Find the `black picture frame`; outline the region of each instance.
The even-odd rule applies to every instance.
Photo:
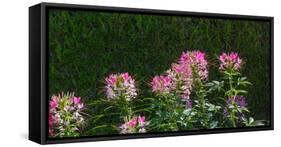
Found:
[[[274,74],[273,56],[274,40],[274,18],[272,17],[257,16],[237,15],[193,12],[160,10],[127,8],[119,7],[89,6],[91,5],[60,4],[56,3],[40,3],[29,8],[29,140],[42,144],[66,143],[75,142],[110,140],[124,139],[143,138],[159,137],[176,136],[187,135],[210,134],[220,133],[241,132],[249,131],[274,130],[274,124],[273,101],[274,93],[273,89],[274,83]],[[47,44],[48,40],[47,13],[49,8],[69,9],[102,11],[113,12],[139,13],[148,14],[154,14],[176,16],[187,16],[207,18],[233,19],[246,20],[268,21],[271,25],[270,30],[270,46],[271,50],[270,57],[270,91],[270,122],[269,126],[254,127],[246,128],[229,128],[206,130],[198,130],[174,132],[137,134],[104,136],[90,137],[69,138],[57,139],[48,139],[47,134],[48,125],[47,121],[48,103],[48,79],[47,75],[48,71],[48,59]]]

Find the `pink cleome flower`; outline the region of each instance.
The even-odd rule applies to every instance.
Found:
[[[64,94],[62,93],[57,96],[55,95],[51,97],[49,104],[49,111],[48,122],[49,128],[48,132],[50,137],[54,137],[56,135],[61,136],[66,127],[70,127],[68,126],[71,122],[74,127],[73,129],[78,131],[78,126],[80,125],[84,122],[84,118],[83,117],[80,113],[85,105],[81,102],[81,98],[79,97],[74,96],[74,93],[70,93]]]
[[[119,127],[120,129],[120,134],[124,134],[137,133],[145,133],[146,131],[146,127],[148,126],[149,122],[145,121],[145,116],[140,116],[140,115],[138,116],[134,116],[129,120],[127,121]]]
[[[145,126],[146,122],[145,121],[145,116],[138,116],[138,122],[140,126]]]
[[[74,104],[79,104],[81,99],[80,97],[74,97],[71,99]]]
[[[205,53],[198,51],[186,51],[188,52],[183,52],[179,59],[178,63],[173,63],[171,69],[167,70],[166,73],[167,76],[162,76],[164,75],[154,77],[151,83],[152,87],[152,91],[156,93],[161,95],[165,94],[174,93],[179,94],[184,101],[186,101],[190,102],[190,96],[192,88],[192,86],[194,78],[198,78],[202,80],[206,80],[208,77],[207,61],[205,57]],[[169,84],[164,85],[165,79],[169,79],[167,83]]]
[[[168,77],[172,79],[171,80],[172,82],[170,91],[172,91],[172,93],[175,93],[179,95],[182,99],[182,100],[186,101],[191,98],[189,97],[191,93],[192,87],[192,80],[191,75],[192,72],[190,67],[186,66],[181,66],[177,64],[174,64],[172,68],[173,69],[170,69],[166,72]],[[183,67],[181,69],[177,68],[179,67]]]
[[[49,104],[50,106],[51,111],[52,110],[57,108],[58,106],[59,98],[56,96],[52,96],[52,97]]]
[[[197,74],[198,74],[200,78],[200,79],[204,80],[208,78],[208,71],[207,67],[208,63],[205,57],[205,53],[204,53],[200,51],[189,51],[187,52],[183,52],[179,60],[179,63],[185,65],[190,66],[194,72],[193,75],[194,77],[196,73]]]
[[[225,53],[222,53],[219,58],[220,64],[220,65],[219,69],[223,71],[229,69],[238,70],[240,69],[242,64],[242,60],[238,55],[238,53],[235,53],[233,52],[229,54]]]
[[[135,118],[131,119],[128,123],[128,126],[132,128],[136,127],[136,126],[138,122],[137,123],[137,118]]]
[[[137,96],[137,90],[135,86],[135,80],[127,73],[123,73],[119,74],[114,74],[110,75],[106,78],[105,79],[106,87],[105,85],[106,94],[107,98],[112,99],[120,99],[118,98],[123,97],[128,101],[129,101]]]
[[[151,83],[152,89],[153,92],[161,94],[168,94],[170,91],[171,85],[172,83],[170,82],[172,82],[170,77],[166,76],[165,76],[159,75],[161,76],[155,76],[152,81]]]

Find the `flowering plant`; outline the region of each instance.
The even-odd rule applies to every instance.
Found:
[[[146,128],[148,125],[150,123],[145,120],[145,116],[139,116],[141,115],[137,116],[133,116],[133,117],[128,119],[126,116],[124,120],[126,122],[119,127],[120,129],[120,134],[124,134],[139,133],[144,133],[146,132]]]
[[[205,53],[198,51],[189,51],[187,52],[183,52],[178,62],[173,64],[171,68],[167,70],[166,75],[155,76],[152,80],[151,84],[153,92],[159,97],[154,104],[154,109],[158,110],[157,114],[158,114],[159,119],[155,119],[162,125],[156,125],[160,130],[159,126],[164,127],[165,125],[165,129],[175,131],[181,128],[187,129],[192,128],[195,126],[204,128],[209,127],[216,127],[217,122],[214,122],[212,118],[213,114],[212,113],[217,111],[220,107],[209,103],[206,98],[207,93],[204,82],[207,81],[208,77],[207,61],[205,57]],[[194,100],[191,99],[192,91],[194,91]],[[198,119],[199,119],[200,124],[196,124]],[[193,100],[195,104],[193,107]],[[165,113],[161,112],[165,111]],[[164,118],[165,120],[161,119]]]
[[[221,54],[219,58],[220,62],[220,66],[219,69],[223,71],[224,70],[232,70],[237,71],[241,68],[242,60],[238,55],[238,53],[231,52],[230,54],[224,53]]]
[[[149,131],[160,131],[158,132],[198,129],[206,129],[232,127],[238,127],[264,125],[264,121],[256,120],[252,117],[248,117],[249,111],[246,97],[247,93],[246,89],[251,83],[243,76],[241,71],[244,60],[236,53],[222,53],[219,57],[219,70],[223,79],[209,81],[208,61],[204,52],[198,51],[188,51],[182,53],[179,59],[174,63],[172,63],[170,68],[162,74],[153,77],[150,83],[151,91],[155,96],[151,98],[144,98],[138,97],[138,91],[135,80],[128,72],[124,73],[112,74],[105,78],[105,98],[98,99],[87,105],[88,106],[94,105],[95,109],[90,113],[94,115],[90,119],[94,128],[89,129],[90,134],[95,134],[101,128],[114,129],[115,133],[125,134],[138,133],[143,133]],[[51,96],[49,107],[49,137],[68,137],[79,136],[81,127],[84,123],[83,111],[84,105],[79,97],[74,96],[74,93],[62,94]],[[102,114],[95,111],[100,110]],[[101,106],[101,110],[96,108]],[[148,116],[149,121],[145,120]],[[223,98],[223,102],[219,101]]]
[[[136,98],[137,96],[137,90],[135,84],[135,80],[127,73],[121,73],[119,74],[112,74],[105,78],[105,82],[106,86],[105,85],[106,96],[111,103],[111,105],[115,105],[117,108],[121,110],[121,116],[130,116],[133,114],[132,109],[132,100]]]
[[[79,136],[79,132],[80,128],[85,123],[83,115],[82,117],[82,113],[84,106],[85,105],[81,102],[81,98],[74,95],[74,93],[60,93],[62,94],[52,96],[49,103],[49,118],[48,116],[49,132],[48,130],[49,137],[72,137]]]
[[[152,80],[151,84],[152,88],[152,92],[156,93],[158,95],[166,95],[170,93],[171,92],[172,84],[172,80],[169,76],[165,76],[161,75],[159,76],[155,76]]]
[[[226,106],[224,109],[224,113],[225,117],[231,121],[232,121],[234,128],[236,125],[236,124],[243,121],[243,118],[245,118],[245,116],[244,112],[249,112],[249,110],[247,108],[246,98],[243,96],[239,96],[239,95],[237,96],[229,97],[227,101]]]
[[[120,74],[114,74],[110,75],[105,79],[106,85],[106,95],[108,99],[125,99],[126,101],[130,101],[135,98],[136,98],[137,94],[137,91],[135,85],[135,80],[127,73],[122,73]]]
[[[143,101],[141,99],[137,99],[137,89],[135,83],[135,81],[133,77],[127,73],[119,73],[117,74],[112,74],[105,78],[105,91],[106,99],[100,99],[96,100],[92,103],[96,106],[98,104],[105,105],[105,107],[102,111],[102,114],[98,114],[92,117],[93,121],[91,122],[96,126],[88,131],[91,132],[95,132],[101,128],[106,128],[111,130],[113,129],[118,132],[123,134],[126,133],[138,133],[145,132],[148,124],[145,120],[145,116],[136,116],[136,113],[146,111],[145,108],[133,105],[137,102],[140,103]],[[112,118],[112,123],[99,122],[99,121],[108,118]],[[123,123],[124,120],[125,122],[121,127],[115,125],[118,124]]]
[[[154,77],[151,83],[152,87],[152,92],[154,92],[159,95],[171,94],[175,94],[179,96],[183,101],[189,102],[190,96],[192,89],[193,82],[198,78],[201,80],[205,80],[208,78],[207,61],[205,58],[205,53],[198,51],[192,51],[190,52],[183,52],[178,62],[173,64],[171,68],[170,69],[166,71],[166,76],[162,75]]]
[[[253,84],[249,82],[246,77],[243,77],[240,71],[242,67],[243,61],[239,56],[238,53],[233,52],[229,54],[225,53],[222,53],[219,57],[220,65],[219,69],[223,76],[224,81],[221,81],[229,86],[223,88],[224,94],[227,99],[226,100],[226,105],[223,113],[226,119],[225,121],[227,126],[237,127],[237,125],[239,126],[248,125],[252,124],[263,125],[262,121],[251,122],[250,124],[245,121],[247,121],[245,113],[248,113],[249,111],[247,107],[246,98],[244,95],[247,94],[247,90],[243,90],[248,86]]]

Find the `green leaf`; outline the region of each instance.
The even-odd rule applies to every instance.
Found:
[[[217,85],[220,85],[220,82],[219,81],[215,81],[214,79],[213,83]]]
[[[148,100],[153,101],[157,98],[144,98],[141,100]]]
[[[153,112],[148,108],[144,108],[146,109],[141,109],[133,111],[133,113],[137,113],[145,111],[151,113]]]
[[[250,111],[247,109],[249,108],[243,107],[239,109],[242,111],[244,111],[249,113]]]
[[[210,125],[211,130],[212,129],[217,127],[218,123],[218,121],[213,121]]]
[[[93,132],[97,130],[98,129],[104,128],[109,126],[107,125],[99,125],[101,126],[97,126],[89,130],[91,132]]]
[[[239,93],[246,94],[248,92],[245,90],[236,90],[236,93],[239,94]]]
[[[253,126],[261,126],[265,125],[263,121],[264,120],[257,120],[253,122]]]
[[[210,83],[206,83],[205,86],[209,87],[214,86],[214,83],[208,82]]]
[[[183,115],[184,113],[187,117],[188,116],[191,114],[192,110],[193,109],[186,109],[183,111]]]
[[[249,124],[252,124],[254,122],[254,118],[250,117],[249,120]]]
[[[115,125],[111,125],[111,127],[115,129],[117,131],[119,131],[119,127],[118,127]]]
[[[243,77],[238,79],[241,81],[243,81],[247,79],[247,77]]]
[[[104,109],[104,111],[106,111],[112,108],[114,108],[114,106],[110,106]]]

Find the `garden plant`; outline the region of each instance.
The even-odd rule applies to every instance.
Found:
[[[99,100],[95,101],[93,107],[98,107],[98,104],[105,105],[104,114],[94,114],[94,115],[83,113],[84,105],[81,101],[81,98],[76,96],[72,93],[67,92],[52,96],[50,100],[49,111],[49,137],[75,137],[79,136],[83,129],[83,125],[88,122],[94,120],[94,123],[100,119],[113,119],[110,117],[116,117],[114,124],[100,125],[97,123],[92,130],[109,127],[113,129],[115,133],[126,134],[135,133],[158,132],[187,130],[242,127],[264,125],[264,121],[260,120],[256,120],[248,115],[247,98],[243,95],[247,93],[247,86],[254,85],[245,78],[241,72],[243,65],[247,63],[236,53],[222,53],[218,59],[217,69],[221,74],[220,79],[209,80],[208,63],[205,53],[197,50],[183,52],[179,59],[172,63],[170,68],[161,75],[154,76],[149,83],[154,97],[149,98],[143,97],[139,97],[138,92],[142,90],[138,88],[135,80],[128,72],[112,74],[105,78],[104,83],[104,97]],[[212,103],[208,100],[213,93],[219,93],[218,99],[222,99],[223,103]],[[109,110],[117,112],[112,114]],[[137,107],[139,105],[144,107]]]

